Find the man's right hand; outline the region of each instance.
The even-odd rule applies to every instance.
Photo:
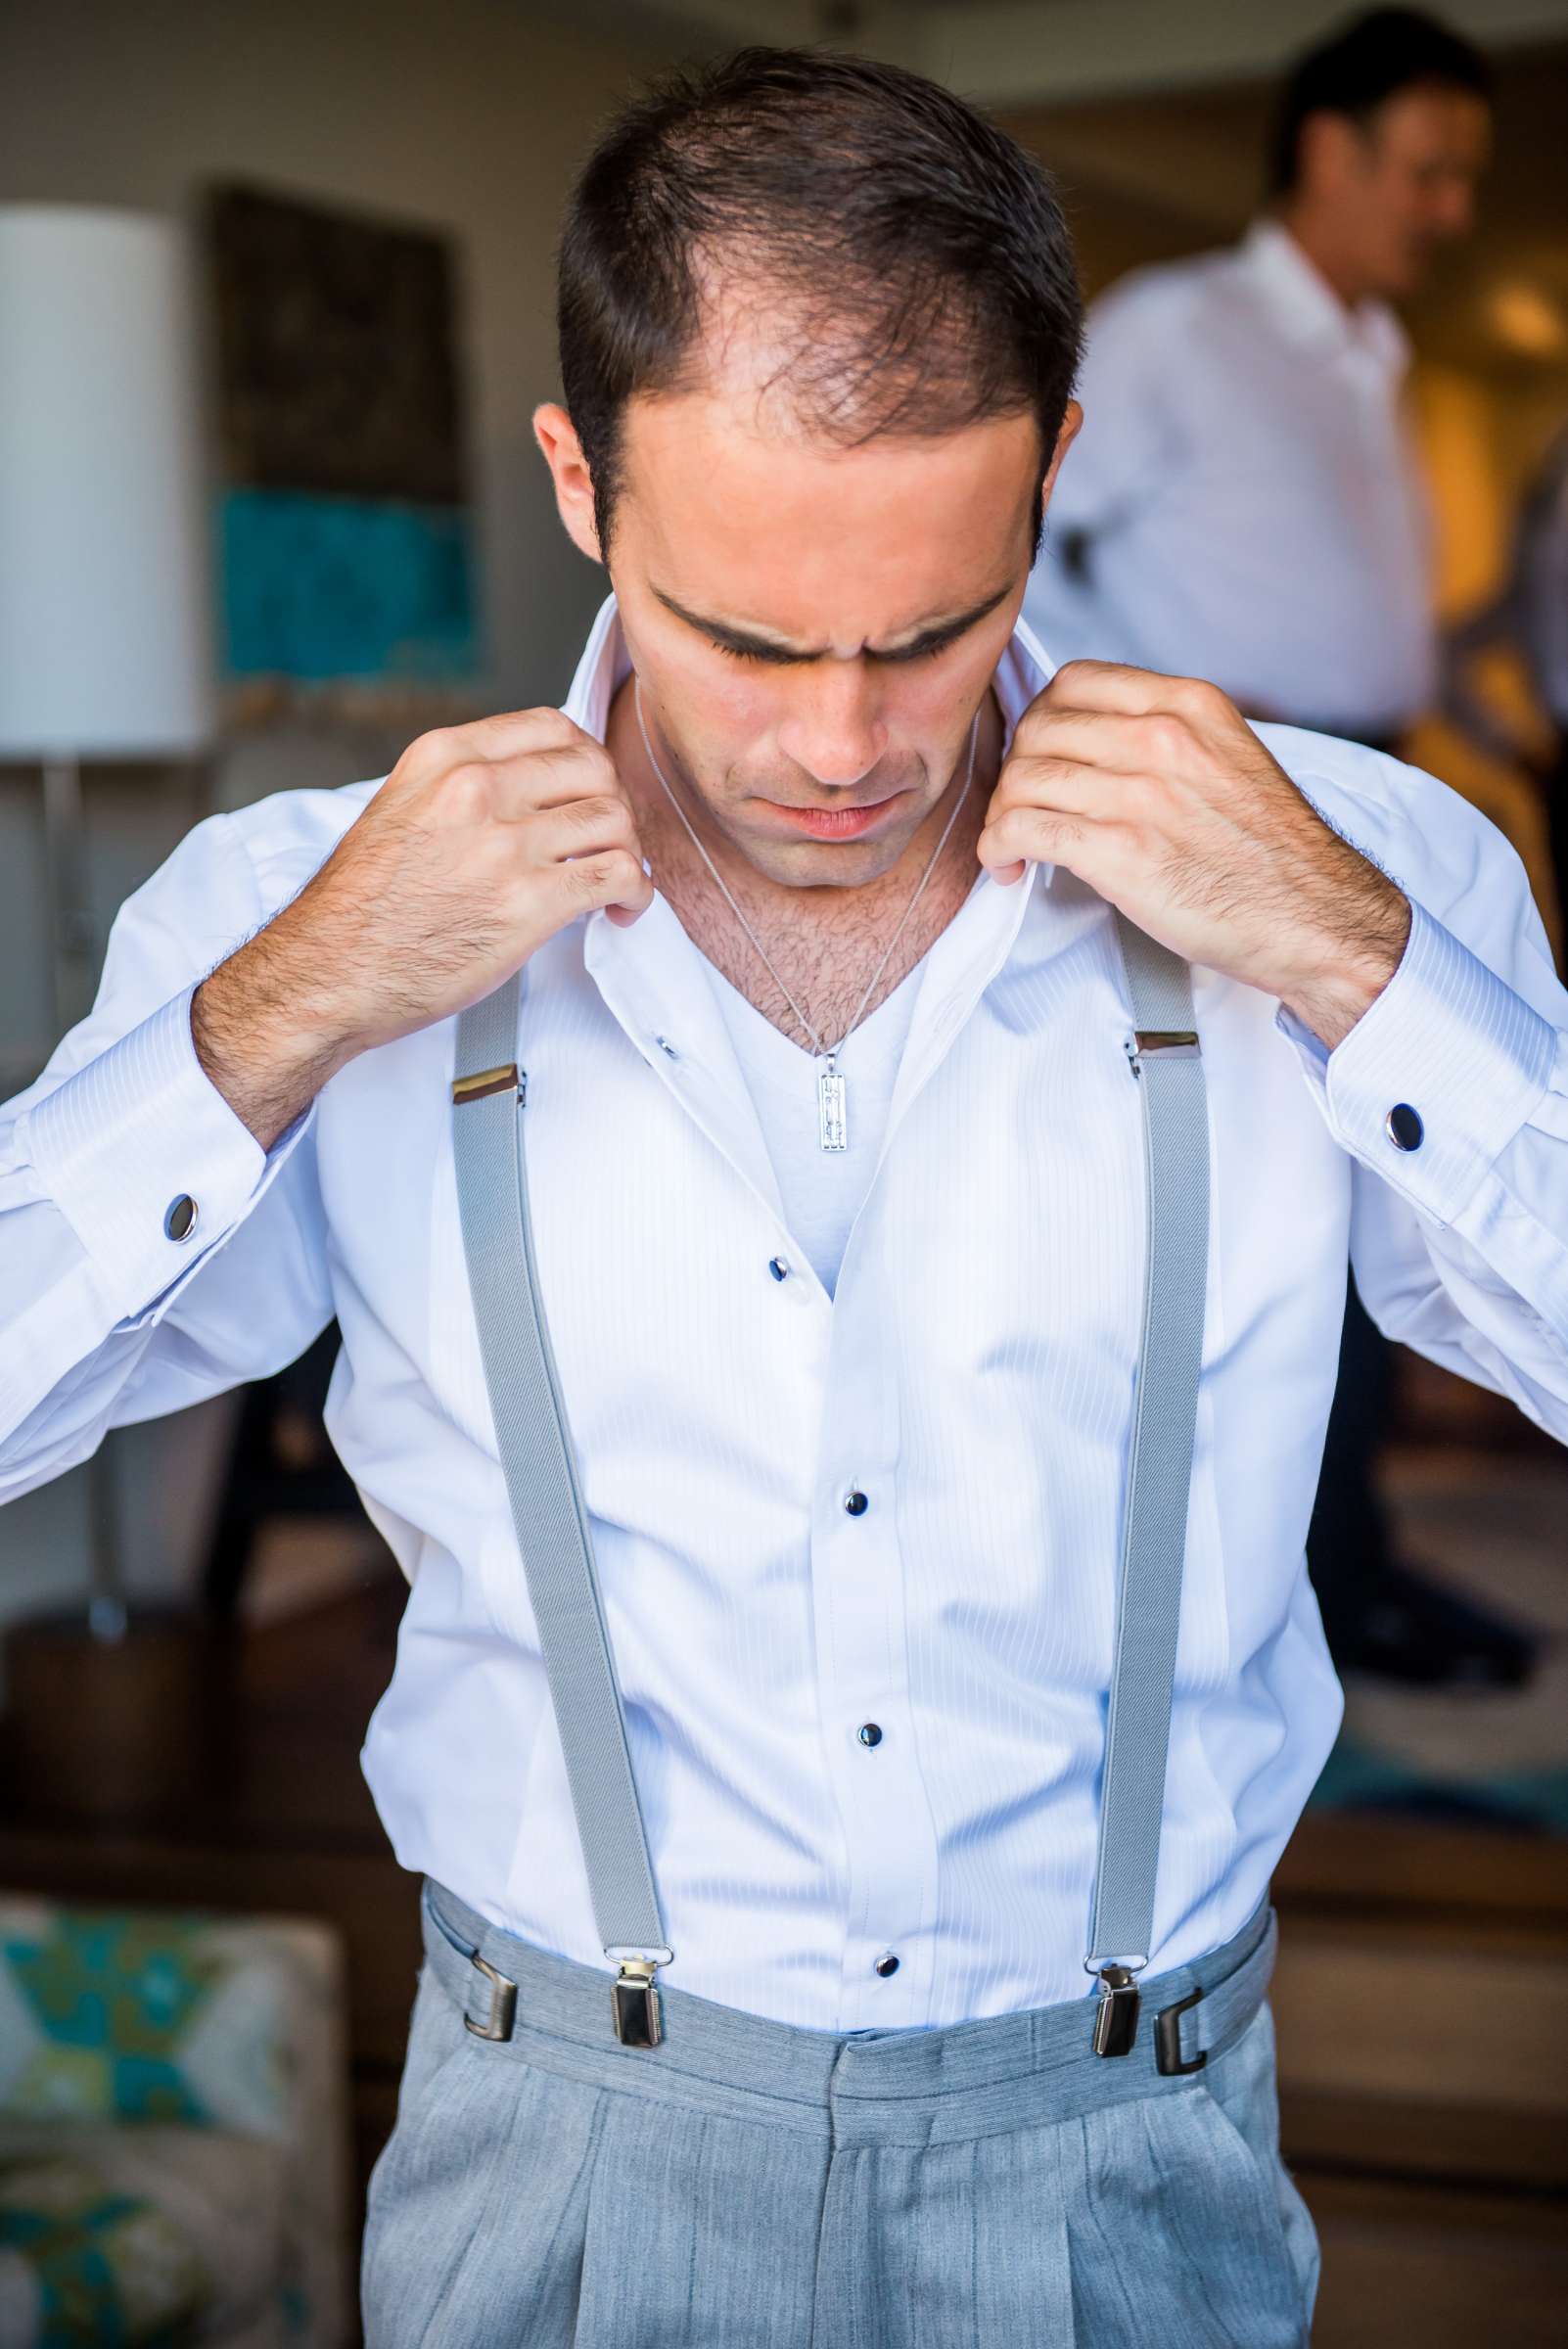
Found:
[[[302,891],[196,988],[192,1002],[192,1038],[203,1069],[266,1150],[337,1070],[361,1052],[449,1017],[484,997],[577,914],[603,906],[613,922],[633,922],[653,898],[630,804],[604,747],[555,709],[540,709],[485,718],[418,737]]]

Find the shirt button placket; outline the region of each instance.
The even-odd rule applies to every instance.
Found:
[[[847,1758],[840,1794],[849,1839],[849,1938],[843,1991],[845,2028],[901,2023],[917,2005],[922,1985],[896,1940],[912,1919],[929,1913],[934,1886],[930,1821],[909,1741],[899,1730],[899,1708],[907,1703],[903,1676],[905,1593],[897,1552],[895,1511],[883,1504],[884,1456],[896,1457],[897,1430],[881,1427],[873,1416],[863,1438],[876,1453],[862,1455],[872,1474],[847,1476],[836,1488],[836,1511],[842,1532],[828,1543],[831,1565],[834,1681],[823,1701],[849,1711],[838,1751]]]

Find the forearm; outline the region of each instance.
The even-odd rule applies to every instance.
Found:
[[[352,1057],[355,1047],[343,1018],[316,998],[302,979],[280,917],[204,978],[191,999],[192,1043],[204,1072],[265,1151],[306,1108],[334,1073]]]
[[[1368,911],[1361,924],[1317,975],[1289,988],[1281,996],[1285,1009],[1319,1037],[1330,1051],[1337,1047],[1371,1007],[1400,967],[1410,932],[1411,914],[1408,900],[1392,885]]]

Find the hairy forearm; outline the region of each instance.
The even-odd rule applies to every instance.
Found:
[[[291,961],[285,939],[274,922],[219,965],[196,988],[191,1004],[191,1037],[200,1063],[212,1083],[265,1150],[270,1148],[354,1049],[339,1023],[313,1001]]]
[[[1281,996],[1287,1009],[1333,1050],[1348,1035],[1397,972],[1409,935],[1411,916],[1408,899],[1389,884],[1371,912],[1313,978],[1285,988]]]

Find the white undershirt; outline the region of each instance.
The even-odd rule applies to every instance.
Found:
[[[923,968],[918,962],[898,987],[851,1032],[837,1062],[847,1085],[847,1148],[842,1152],[823,1151],[818,1134],[817,1077],[823,1063],[786,1036],[713,966],[709,965],[715,994],[756,1109],[782,1196],[786,1221],[832,1297],[847,1240],[874,1174]]]

